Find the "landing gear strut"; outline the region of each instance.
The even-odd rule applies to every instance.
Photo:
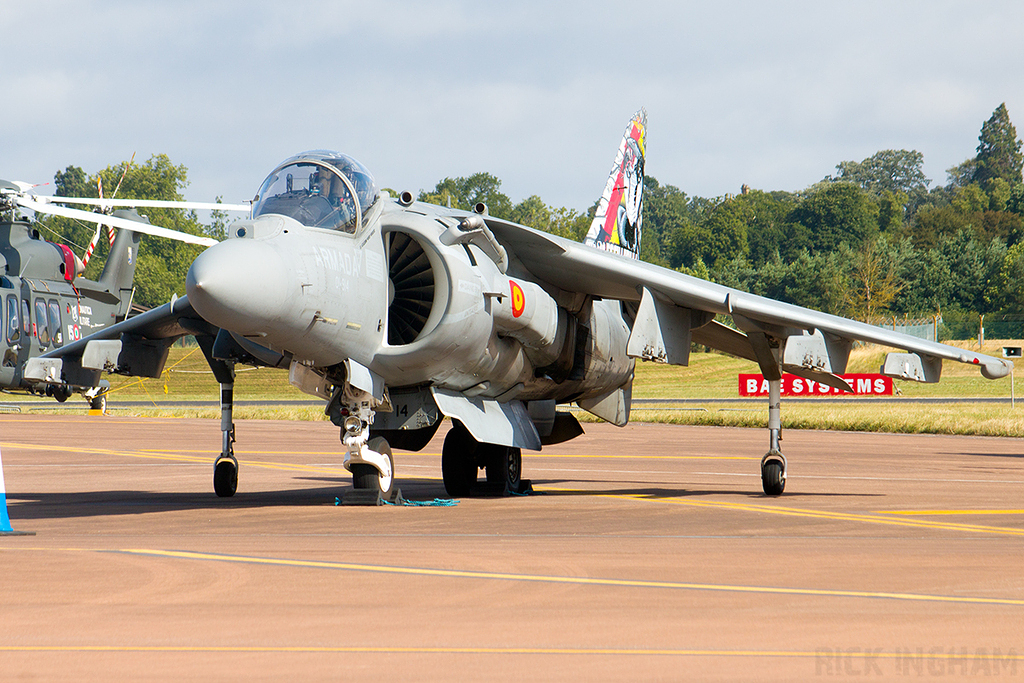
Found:
[[[232,416],[233,412],[233,382],[228,383],[221,383],[221,408],[222,452],[215,461],[214,476],[214,489],[217,497],[230,497],[234,495],[237,489],[238,477],[238,463],[233,452],[233,445],[235,441],[235,434]]]
[[[768,423],[770,442],[770,449],[761,460],[761,474],[763,491],[766,495],[773,496],[781,495],[785,488],[787,468],[786,460],[781,451],[780,444],[782,439],[781,430],[781,379],[769,380],[769,418]]]
[[[341,439],[346,448],[345,466],[353,475],[353,489],[375,491],[383,498],[391,496],[394,486],[394,460],[390,445],[383,437],[370,437],[370,426],[373,421],[375,400],[372,395],[345,382],[341,387],[336,389],[327,410],[333,421],[341,426]]]

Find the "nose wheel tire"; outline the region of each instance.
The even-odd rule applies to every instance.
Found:
[[[366,444],[369,449],[385,455],[388,461],[388,473],[382,473],[372,465],[361,463],[353,463],[351,469],[353,477],[353,489],[378,490],[384,497],[391,493],[394,483],[394,461],[391,447],[383,437],[374,437]]]
[[[234,495],[237,489],[238,475],[238,469],[236,463],[228,458],[222,458],[215,464],[214,481],[214,488],[215,492],[218,497],[230,497]]]

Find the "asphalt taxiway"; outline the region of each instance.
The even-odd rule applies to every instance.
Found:
[[[219,500],[212,492],[212,464],[220,444],[219,421],[54,415],[0,416],[0,444],[12,526],[35,536],[0,537],[0,679],[7,680],[446,680],[806,680],[816,676],[889,678],[997,675],[1024,678],[1024,439],[786,431],[783,444],[790,466],[786,493],[777,499],[761,495],[758,464],[768,439],[764,430],[636,424],[623,428],[586,424],[587,436],[523,456],[535,496],[462,499],[453,507],[347,507],[334,504],[350,488],[337,429],[328,423],[247,421],[237,423],[240,482],[236,497]],[[397,481],[407,499],[424,502],[446,497],[439,475],[442,429],[422,453],[396,452]]]

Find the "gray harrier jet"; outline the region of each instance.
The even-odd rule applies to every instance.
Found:
[[[783,493],[787,463],[780,449],[780,379],[783,371],[850,391],[842,375],[854,340],[891,346],[882,373],[921,382],[938,382],[943,359],[973,364],[989,379],[1008,375],[1011,365],[1002,360],[742,292],[639,261],[646,121],[643,110],[630,121],[588,238],[581,244],[490,216],[485,205],[464,211],[418,202],[407,191],[395,198],[381,192],[365,167],[347,155],[325,151],[304,152],[281,163],[265,180],[253,204],[251,218],[233,223],[228,239],[207,249],[195,260],[187,276],[187,296],[36,358],[36,378],[89,384],[80,375],[104,370],[155,377],[161,372],[170,342],[184,334],[195,334],[221,386],[223,448],[215,464],[215,493],[228,497],[236,491],[238,467],[233,451],[232,395],[235,363],[284,368],[295,386],[324,400],[326,414],[338,425],[355,488],[389,494],[394,486],[395,467],[391,447],[419,450],[430,440],[445,415],[455,423],[444,441],[441,466],[445,487],[455,497],[471,491],[482,468],[489,483],[515,491],[521,486],[521,451],[573,438],[583,431],[574,415],[557,407],[571,403],[615,425],[627,424],[635,358],[686,366],[692,342],[757,362],[769,385],[769,450],[760,463],[764,493]]]

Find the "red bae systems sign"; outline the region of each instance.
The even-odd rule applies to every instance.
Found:
[[[796,397],[801,396],[849,395],[849,393],[815,381],[784,373],[781,382],[781,390],[782,396]],[[894,391],[893,379],[880,374],[846,374],[840,375],[854,390],[853,394],[874,396],[893,395]],[[769,391],[768,382],[759,374],[738,374],[739,396],[767,396]]]

